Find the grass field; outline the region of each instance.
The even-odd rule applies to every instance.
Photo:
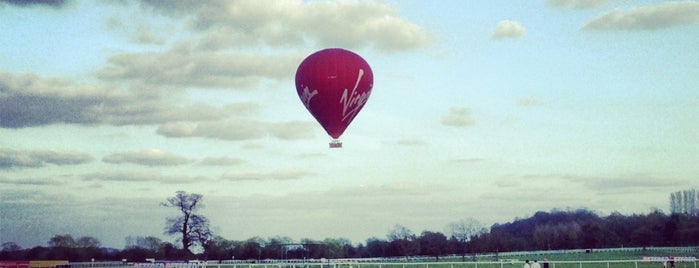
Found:
[[[665,250],[637,250],[633,251],[612,251],[584,253],[545,254],[537,254],[516,256],[518,259],[523,260],[528,259],[533,260],[535,259],[540,260],[547,259],[551,261],[585,261],[608,260],[639,260],[645,257],[662,257],[675,256],[698,257],[699,252],[681,252]],[[478,259],[478,261],[496,261],[491,257],[487,258]]]
[[[394,264],[388,264],[364,263],[357,265],[351,265],[354,268],[522,268],[522,262],[508,263],[497,263],[493,262],[489,263],[478,262],[448,263],[416,263]],[[553,268],[634,268],[663,268],[662,263],[630,262],[609,262],[605,261],[589,262],[583,262],[568,261],[564,262],[552,262],[550,267]],[[684,262],[682,263],[676,263],[675,268],[696,268],[695,262]],[[343,265],[341,266],[337,266],[337,268],[348,268],[350,265]]]
[[[434,258],[413,258],[402,261],[382,262],[364,261],[345,263],[297,263],[293,264],[285,263],[218,265],[208,265],[207,268],[522,268],[525,259],[542,261],[546,258],[550,264],[549,268],[664,268],[662,262],[642,262],[643,257],[666,257],[670,256],[683,257],[699,257],[699,251],[685,251],[681,252],[669,250],[631,250],[629,251],[613,251],[562,253],[555,254],[551,253],[513,255],[508,253],[506,257],[494,255],[478,255],[474,261],[473,256],[467,256],[465,262],[461,262],[461,257],[441,257],[438,263]],[[696,262],[675,262],[675,268],[698,268]]]
[[[409,263],[365,263],[343,264],[311,263],[304,264],[300,263],[292,264],[248,264],[226,265],[209,265],[206,267],[235,268],[522,268],[522,261],[512,263],[490,262],[439,262],[429,263],[425,262]],[[636,262],[632,261],[557,261],[550,262],[550,268],[663,268],[663,264],[658,262],[641,262],[640,260]],[[697,268],[696,262],[683,262],[681,263],[676,263],[675,268]]]
[[[640,260],[644,257],[663,257],[674,256],[695,257],[699,258],[699,251],[685,251],[681,252],[668,250],[631,250],[627,251],[593,251],[589,253],[580,252],[564,253],[545,253],[535,254],[537,253],[515,255],[509,254],[505,256],[491,255],[479,255],[474,259],[471,255],[466,256],[466,261],[487,262],[499,262],[505,259],[512,259],[522,261],[527,259],[532,260],[542,260],[547,259],[554,262],[577,261],[599,261],[622,260]],[[458,257],[440,258],[440,261],[447,262],[460,262],[462,257]],[[427,261],[434,262],[435,258],[423,260]]]
[[[207,268],[523,268],[523,260],[538,260],[541,264],[545,259],[550,263],[549,268],[664,268],[663,263],[659,261],[652,262],[642,261],[644,257],[690,257],[699,258],[699,247],[689,247],[676,250],[661,250],[657,248],[650,250],[634,250],[628,249],[608,251],[597,250],[587,253],[583,251],[567,251],[563,253],[542,252],[492,254],[488,255],[467,256],[464,262],[461,256],[441,257],[438,262],[435,258],[426,257],[414,258],[370,259],[318,260],[278,260],[230,263],[201,263],[193,265],[183,263],[184,267]],[[90,263],[71,263],[70,268],[116,268],[139,267],[132,264],[119,262],[116,266],[114,262],[102,263],[88,262]],[[675,262],[675,268],[699,268],[696,259],[692,262]],[[164,265],[157,267],[168,268]],[[176,268],[180,266],[170,266]]]

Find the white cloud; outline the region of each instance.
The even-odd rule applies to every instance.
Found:
[[[66,123],[92,124],[99,121],[99,116],[90,112],[93,108],[105,105],[119,103],[128,96],[127,92],[114,88],[85,85],[75,83],[65,79],[51,77],[47,78],[40,77],[34,74],[13,74],[0,71],[0,127],[16,128],[48,124],[60,122]]]
[[[51,150],[43,150],[21,151],[4,148],[0,148],[0,169],[14,168],[41,167],[46,164],[63,165],[76,165],[90,162],[94,160],[92,156],[84,153],[67,151]]]
[[[277,55],[234,53],[220,53],[209,51],[198,51],[186,46],[163,52],[150,52],[118,54],[110,57],[108,66],[99,71],[98,78],[108,81],[126,81],[141,85],[164,87],[178,87],[223,88],[237,90],[254,88],[263,79],[286,79],[293,76],[296,65],[302,60],[302,55],[283,54]]]
[[[579,183],[590,189],[599,193],[624,193],[635,192],[656,191],[660,189],[667,189],[663,192],[670,192],[675,188],[680,188],[688,182],[670,178],[659,178],[656,176],[645,174],[627,174],[616,176],[585,176],[566,174],[561,175],[552,175],[555,177],[569,181],[573,183]]]
[[[532,98],[522,98],[518,100],[518,104],[521,106],[526,107],[531,107],[538,106],[542,104],[542,102],[536,99]]]
[[[633,9],[626,12],[620,10],[616,10],[602,15],[591,20],[582,27],[583,30],[596,30],[600,31],[619,30],[656,30],[663,29],[675,26],[699,23],[699,2],[693,1],[684,1],[682,2],[667,2],[653,6],[646,6]]]
[[[472,115],[470,108],[464,107],[452,107],[445,116],[441,119],[441,123],[446,126],[454,126],[458,127],[475,125],[475,121]]]
[[[50,178],[27,178],[11,179],[0,177],[0,184],[17,185],[24,185],[41,186],[48,185],[53,186],[65,184],[63,182]]]
[[[583,9],[591,9],[598,8],[609,2],[614,0],[547,0],[547,4],[551,6],[560,8]]]
[[[182,105],[177,102],[183,93],[179,91],[161,91],[153,87],[135,87],[127,90],[114,87],[80,84],[65,79],[50,77],[42,77],[32,74],[13,74],[0,71],[0,127],[11,128],[31,127],[59,123],[69,123],[87,125],[102,123],[117,125],[130,125],[157,124],[166,122],[203,121],[219,120],[231,117],[255,116],[261,109],[259,104],[247,102],[230,103],[219,107],[201,103]]]
[[[199,162],[200,165],[211,166],[230,166],[237,165],[243,162],[243,160],[237,158],[225,157],[206,157]]]
[[[235,181],[255,181],[270,180],[274,181],[281,180],[294,180],[301,179],[305,177],[314,175],[315,173],[309,171],[294,169],[281,169],[268,172],[256,171],[231,171],[227,172],[220,177],[224,180]]]
[[[276,123],[272,123],[268,125],[267,130],[271,136],[284,140],[290,140],[309,139],[315,137],[314,132],[317,128],[315,123],[308,122],[304,121],[290,121],[288,122]]]
[[[180,175],[174,175],[176,176],[162,174],[157,172],[96,172],[82,175],[83,180],[87,181],[108,182],[157,182],[165,184],[177,184],[201,182],[208,179],[204,177],[195,177]]]
[[[452,163],[457,164],[471,164],[485,161],[485,159],[483,158],[459,158],[451,160]]]
[[[282,1],[278,0],[259,2],[261,1],[244,0],[246,1],[209,1],[204,4],[197,1],[181,1],[176,4],[147,1],[143,3],[153,9],[173,17],[184,16],[188,18],[191,29],[202,34],[199,40],[195,41],[202,48],[218,50],[223,48],[252,46],[262,44],[275,47],[283,47],[307,45],[318,46],[336,46],[350,48],[373,47],[387,51],[407,50],[428,46],[433,39],[422,28],[399,17],[394,6],[375,1],[330,1],[324,2]]]
[[[509,20],[503,20],[498,23],[492,35],[492,38],[497,40],[509,38],[520,38],[526,35],[526,29],[520,22]]]
[[[157,129],[157,133],[164,136],[176,138],[195,137],[200,137],[225,140],[247,140],[260,139],[269,136],[284,140],[291,140],[306,139],[314,137],[315,124],[310,122],[293,121],[278,123],[272,123],[248,120],[236,120],[238,121],[214,122],[190,123],[183,123],[185,122],[164,124]]]
[[[263,44],[278,48],[299,47],[342,47],[350,49],[373,48],[385,51],[396,51],[409,50],[428,46],[433,40],[422,28],[399,17],[394,6],[374,1],[335,1],[323,2],[277,1],[246,1],[208,1],[204,4],[194,1],[179,1],[175,4],[144,1],[140,5],[170,16],[175,24],[183,19],[189,22],[191,32],[183,38],[177,37],[170,43],[174,44],[171,49],[163,52],[124,53],[111,56],[108,60],[109,65],[98,72],[98,78],[108,81],[132,82],[137,84],[153,86],[247,89],[255,88],[262,79],[285,79],[292,77],[298,64],[305,54],[278,54],[274,55],[235,53],[225,49],[234,48],[259,47]],[[135,25],[143,29],[140,40],[150,42],[155,38],[147,25]],[[110,18],[108,22],[109,28],[119,28],[126,19]]]
[[[103,162],[116,164],[123,163],[130,163],[139,165],[154,166],[170,166],[186,164],[191,162],[191,160],[181,156],[158,149],[149,149],[136,152],[115,153],[105,156],[102,160]]]

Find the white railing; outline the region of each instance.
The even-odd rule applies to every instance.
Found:
[[[328,260],[325,262],[312,262],[300,263],[296,262],[260,263],[244,263],[218,264],[204,263],[200,264],[200,268],[519,268],[523,267],[523,261],[518,260],[495,262],[378,262],[374,263],[370,262],[336,262],[332,260]],[[663,268],[663,262],[648,261],[640,260],[603,260],[601,261],[549,261],[549,268]],[[675,262],[675,268],[697,268],[697,262],[695,258],[691,261]]]
[[[283,260],[231,260],[200,262],[198,261],[161,263],[105,262],[76,262],[66,265],[72,268],[204,268],[523,268],[523,261],[513,257],[520,257],[522,258],[539,255],[593,252],[659,250],[679,253],[676,255],[696,255],[699,251],[699,247],[643,247],[626,248],[578,249],[569,250],[531,251],[476,254],[478,258],[496,258],[509,257],[501,261],[493,262],[466,262],[452,261],[456,258],[461,259],[460,255],[452,255],[439,257],[445,262],[431,262],[435,258],[426,256],[414,257],[343,259],[305,259]],[[628,260],[580,261],[549,261],[549,268],[663,268],[664,257],[653,257],[644,259]],[[693,257],[675,257],[675,268],[697,268],[697,259]],[[467,259],[473,256],[467,254]]]

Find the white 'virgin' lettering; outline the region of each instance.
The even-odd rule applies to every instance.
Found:
[[[316,90],[311,91],[313,92],[309,92],[309,88],[307,86],[305,87],[304,87],[303,91],[300,97],[305,106],[308,107],[311,100],[314,96],[318,94],[318,91]]]
[[[359,111],[367,101],[370,93],[370,91],[364,92],[360,94],[356,91],[359,83],[364,73],[363,69],[359,69],[359,73],[354,87],[350,93],[348,93],[348,89],[346,88],[341,96],[340,101],[343,107],[342,120],[343,121],[354,118]]]

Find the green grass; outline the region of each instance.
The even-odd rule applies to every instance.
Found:
[[[440,258],[440,262],[435,262],[435,258],[422,258],[418,259],[412,258],[407,262],[385,263],[345,263],[337,264],[329,263],[265,264],[244,264],[215,266],[210,268],[523,268],[523,261],[527,259],[542,262],[547,258],[550,264],[549,268],[664,268],[661,262],[641,262],[643,257],[666,257],[670,256],[693,257],[699,257],[699,252],[681,252],[665,250],[638,250],[636,251],[602,251],[587,253],[537,254],[497,256],[478,256],[474,263],[472,256],[466,256],[466,262],[461,262],[461,257]],[[697,262],[675,262],[675,268],[699,268]],[[509,262],[501,262],[501,259],[513,260]],[[613,262],[615,261],[626,261],[624,262]]]
[[[657,250],[646,250],[644,251],[617,251],[601,252],[581,253],[548,254],[525,255],[517,256],[508,256],[505,258],[515,258],[523,261],[524,259],[535,260],[540,260],[547,259],[551,261],[587,261],[610,260],[641,260],[644,256],[651,257],[683,256],[690,257],[697,256],[698,252],[681,252]],[[478,261],[494,261],[494,259],[486,257],[487,258],[479,258]]]

